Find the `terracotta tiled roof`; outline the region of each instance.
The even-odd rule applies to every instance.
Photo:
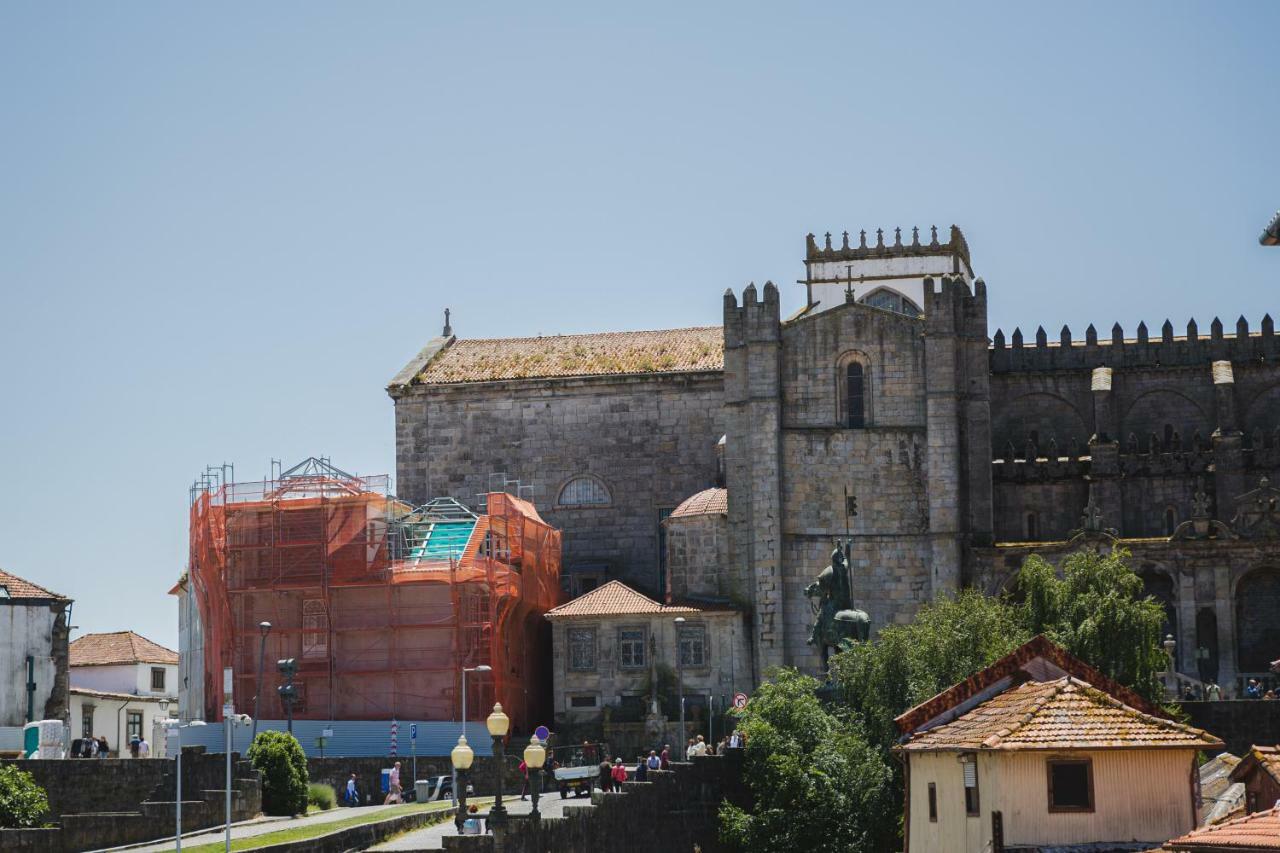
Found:
[[[439,352],[416,377],[415,382],[422,384],[445,384],[519,379],[678,372],[718,371],[723,369],[723,329],[718,326],[652,331],[625,332],[500,339],[456,340]]]
[[[1014,676],[1038,659],[1046,660],[1063,673],[1071,675],[1100,689],[1128,705],[1153,716],[1169,718],[1164,711],[1131,689],[1120,684],[1052,642],[1043,635],[1038,635],[1012,652],[969,677],[903,713],[894,720],[902,734],[906,734],[1004,680]]]
[[[1280,746],[1260,746],[1254,745],[1249,752],[1243,756],[1230,775],[1230,779],[1234,782],[1245,781],[1246,777],[1250,775],[1255,767],[1271,776],[1276,783],[1280,785]]]
[[[1161,849],[1165,851],[1187,851],[1193,853],[1200,851],[1280,851],[1280,808],[1274,808],[1251,814],[1213,826],[1199,829],[1168,842]]]
[[[998,694],[953,721],[919,733],[901,748],[908,750],[1000,750],[1128,748],[1173,748],[1216,749],[1224,744],[1204,731],[1140,712],[1080,680],[1068,676],[1050,682],[1029,681]]]
[[[52,599],[65,600],[65,597],[24,579],[0,569],[0,587],[4,588],[8,598],[15,599]]]
[[[686,516],[718,514],[728,514],[727,488],[710,488],[697,493],[686,499],[671,513],[670,517],[675,518]]]
[[[554,608],[546,614],[548,618],[626,615],[671,614],[675,615],[701,613],[700,608],[677,605],[665,605],[651,599],[625,585],[621,581],[613,580],[567,603]]]
[[[178,654],[131,631],[122,631],[113,633],[87,634],[70,643],[70,666],[112,665],[142,663],[176,664],[180,661]]]

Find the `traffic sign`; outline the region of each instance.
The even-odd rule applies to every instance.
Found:
[[[418,730],[416,723],[412,723],[410,727],[411,740],[416,741]]]
[[[748,701],[747,693],[739,692],[734,694],[733,705],[735,709],[741,710],[745,708]]]
[[[549,737],[549,730],[544,726],[538,726],[535,731],[534,735],[541,741],[546,742]]]

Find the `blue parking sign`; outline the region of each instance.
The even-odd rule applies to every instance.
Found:
[[[417,734],[417,727],[416,723],[412,723],[410,727],[411,740],[416,740]]]

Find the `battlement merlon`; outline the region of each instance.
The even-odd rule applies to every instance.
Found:
[[[762,293],[758,293],[756,286],[753,282],[745,288],[740,306],[731,288],[724,293],[724,346],[727,351],[755,342],[779,342],[781,334],[780,297],[777,287],[770,281],[765,281]]]
[[[1083,341],[1074,339],[1069,327],[1063,326],[1056,341],[1050,341],[1042,328],[1037,330],[1034,345],[1025,345],[1021,328],[1015,328],[1007,345],[1003,330],[996,329],[989,352],[991,373],[1004,373],[1026,371],[1092,369],[1100,367],[1123,368],[1198,366],[1222,361],[1239,363],[1280,357],[1280,339],[1275,334],[1274,323],[1269,314],[1264,316],[1257,331],[1251,331],[1248,321],[1242,316],[1236,321],[1234,334],[1226,335],[1221,319],[1213,318],[1208,336],[1202,335],[1195,320],[1188,321],[1184,335],[1175,335],[1171,321],[1164,321],[1157,336],[1152,336],[1145,322],[1138,324],[1133,337],[1129,337],[1118,323],[1113,325],[1109,337],[1100,339],[1094,326],[1089,325]]]
[[[924,278],[960,278],[970,283],[974,277],[969,247],[960,229],[953,225],[946,243],[938,241],[937,226],[929,228],[929,237],[922,240],[919,227],[910,228],[910,237],[904,239],[902,228],[894,228],[889,236],[884,229],[876,229],[874,238],[869,239],[866,231],[860,231],[854,246],[848,232],[843,232],[839,246],[833,245],[831,233],[825,234],[821,247],[813,234],[806,236],[805,278],[800,283],[806,286],[807,304],[811,310],[827,310],[845,302],[851,292],[854,299],[860,301],[880,289],[890,289],[906,297],[921,308],[926,298],[920,286]]]

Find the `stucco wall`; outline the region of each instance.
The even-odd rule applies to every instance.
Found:
[[[21,600],[2,600],[0,604],[0,653],[5,657],[0,672],[0,726],[23,726],[27,721],[27,656],[33,657],[35,690],[34,701],[34,719],[45,719],[55,692],[58,665],[55,653],[55,631],[61,607],[54,608],[48,604],[26,603]],[[56,718],[65,716],[65,694],[63,692],[62,709]]]
[[[979,816],[966,815],[962,769],[956,752],[911,754],[908,853],[953,853],[957,850],[982,850],[991,840],[991,812],[1002,812],[1006,846],[1063,845],[1102,842],[1151,842],[1153,847],[1190,830],[1196,824],[1191,785],[1194,750],[1121,750],[1050,753],[1046,751],[978,752]],[[1046,761],[1051,757],[1089,758],[1093,761],[1094,811],[1087,813],[1051,813],[1048,808],[1048,781]],[[928,782],[937,784],[938,821],[929,821]]]
[[[131,664],[71,667],[71,686],[111,692],[134,693],[141,695],[170,696],[177,697],[178,665],[144,664]],[[151,684],[151,668],[163,668],[165,672],[165,689],[153,690]]]

